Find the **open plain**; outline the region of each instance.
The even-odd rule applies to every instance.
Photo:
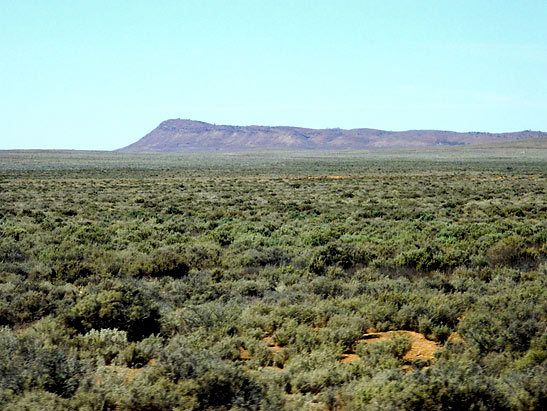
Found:
[[[179,154],[65,151],[0,151],[0,406],[5,409],[305,409],[541,409],[547,405],[547,138],[487,145],[381,152],[355,151],[305,152],[261,151]]]

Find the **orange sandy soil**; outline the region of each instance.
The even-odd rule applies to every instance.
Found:
[[[274,352],[279,352],[283,350],[283,347],[279,345],[274,342],[273,337],[269,336],[266,337],[261,340],[267,345],[270,350]]]
[[[379,342],[387,340],[397,336],[405,336],[411,341],[411,349],[407,352],[403,358],[405,362],[409,363],[416,359],[424,361],[430,361],[434,360],[434,354],[439,347],[439,343],[426,339],[424,335],[416,332],[400,330],[401,331],[372,332],[364,334],[362,338],[356,341],[356,343],[363,342],[367,344]],[[275,343],[271,335],[261,339],[272,352],[281,352],[284,348]],[[352,363],[360,358],[353,350],[349,349],[342,354],[341,363]],[[250,355],[248,351],[240,346],[241,359],[250,359]],[[455,333],[451,335],[450,340],[455,341],[463,341],[460,336]]]
[[[267,345],[268,349],[274,353],[276,353],[280,352],[284,350],[284,348],[276,343],[274,341],[272,336],[267,336],[261,340]],[[272,366],[264,367],[266,368],[270,368],[278,371],[283,369],[276,365]]]
[[[350,176],[331,175],[330,175],[328,176],[308,176],[308,179],[319,179],[323,178],[334,179],[343,179],[350,178]]]
[[[403,358],[407,362],[411,362],[416,359],[419,359],[425,361],[434,359],[434,352],[438,349],[439,343],[433,341],[427,340],[423,334],[411,331],[388,331],[386,332],[374,332],[365,334],[362,339],[355,342],[358,343],[363,342],[368,344],[375,343],[387,340],[397,336],[405,336],[411,341],[411,349],[407,352]],[[351,363],[359,359],[359,356],[351,350],[347,350],[342,356],[341,362],[346,363]]]
[[[245,348],[243,346],[239,346],[238,349],[240,353],[239,359],[242,360],[246,361],[251,359],[251,355],[249,351]]]

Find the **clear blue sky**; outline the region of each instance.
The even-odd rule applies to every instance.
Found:
[[[0,0],[0,149],[28,148],[115,149],[137,140],[167,118],[187,118],[219,124],[252,125],[290,125],[320,128],[443,129],[462,131],[512,131],[530,129],[547,131],[547,1],[427,1],[305,0],[239,1],[235,0],[155,1]]]

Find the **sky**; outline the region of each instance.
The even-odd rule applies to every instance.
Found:
[[[250,1],[231,0],[128,1],[76,0],[0,0],[0,149],[117,149],[136,141],[166,119],[179,118],[234,125],[285,125],[318,128],[375,128],[387,130],[429,129],[500,132],[530,129],[547,131],[547,0],[489,1],[294,0]]]

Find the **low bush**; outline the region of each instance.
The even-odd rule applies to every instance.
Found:
[[[155,333],[159,333],[159,313],[154,303],[144,297],[140,291],[132,286],[124,284],[117,284],[111,289],[87,294],[76,303],[65,316],[67,324],[81,333],[86,333],[94,329],[117,329],[127,332],[128,341],[136,341]]]

